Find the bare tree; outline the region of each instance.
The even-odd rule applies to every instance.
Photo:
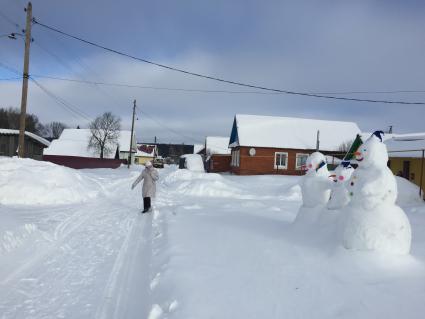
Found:
[[[117,117],[110,112],[107,112],[102,115],[97,117],[94,121],[90,123],[89,127],[91,132],[91,136],[89,140],[88,148],[96,151],[100,153],[100,158],[103,159],[105,155],[109,154],[114,150],[118,140],[120,132],[120,125],[121,119]]]
[[[65,128],[67,128],[67,125],[61,122],[54,122],[56,121],[49,123],[46,125],[47,135],[52,138],[54,139],[58,139]]]

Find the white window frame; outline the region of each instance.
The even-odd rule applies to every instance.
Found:
[[[296,170],[300,170],[302,169],[302,165],[299,165],[299,159],[301,156],[305,156],[307,157],[310,155],[306,153],[296,153]]]
[[[232,151],[231,166],[238,167],[240,166],[240,149],[236,150],[234,150]]]
[[[275,152],[274,161],[274,168],[277,169],[285,169],[285,171],[288,167],[288,152]],[[278,155],[286,155],[286,161],[285,165],[276,165],[276,160]]]

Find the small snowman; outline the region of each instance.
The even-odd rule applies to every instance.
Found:
[[[303,202],[296,218],[295,222],[305,221],[310,223],[317,221],[321,212],[329,200],[332,184],[333,183],[329,176],[330,174],[328,170],[325,156],[319,152],[314,152],[306,159],[306,174],[302,178],[301,184],[302,202]]]
[[[335,169],[334,182],[329,202],[328,201],[327,208],[330,210],[336,210],[340,209],[348,204],[350,200],[350,197],[348,189],[348,184],[349,186],[351,176],[354,171],[354,169],[349,162],[344,161]]]
[[[351,200],[344,210],[347,217],[343,234],[343,245],[348,249],[367,250],[399,254],[409,254],[411,241],[411,229],[409,221],[403,210],[395,204],[397,196],[397,186],[395,177],[387,166],[388,156],[386,146],[382,141],[383,131],[377,131],[363,144],[359,148],[355,154],[359,165],[350,179],[348,189]]]

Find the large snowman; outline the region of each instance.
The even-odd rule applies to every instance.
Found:
[[[325,156],[319,152],[314,152],[307,158],[306,165],[306,173],[302,178],[301,184],[302,202],[303,202],[295,221],[296,223],[305,222],[316,222],[329,199],[333,181],[329,178],[330,174],[328,170]]]
[[[350,181],[351,176],[354,171],[354,169],[349,162],[342,162],[335,170],[333,187],[331,193],[330,199],[326,207],[330,210],[337,210],[342,208],[346,206],[349,202],[351,198],[348,189]]]
[[[359,165],[353,174],[348,187],[351,200],[344,210],[347,217],[343,234],[343,245],[348,249],[376,251],[399,254],[409,254],[411,241],[411,229],[409,221],[403,210],[395,204],[397,196],[397,184],[394,176],[387,166],[388,156],[386,147],[382,140],[382,132],[375,132],[365,143],[361,145],[355,154]]]

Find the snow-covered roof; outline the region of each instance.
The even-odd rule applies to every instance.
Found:
[[[425,148],[425,133],[413,133],[409,134],[393,134],[392,138],[385,141],[389,153],[389,157],[413,157],[415,158],[422,157],[422,152]]]
[[[203,150],[205,146],[203,145],[205,144],[194,144],[194,152],[192,153],[196,154],[202,150]]]
[[[49,146],[50,144],[51,143],[47,140],[31,132],[25,131],[25,135],[33,139],[46,146]],[[19,130],[9,129],[0,129],[0,134],[13,135],[19,135]]]
[[[155,157],[155,153],[156,147],[155,145],[143,144],[137,144],[137,151],[135,155],[135,156],[140,157]]]
[[[342,143],[355,139],[356,135],[362,133],[356,123],[352,122],[332,121],[311,119],[269,116],[247,115],[236,114],[230,140],[230,146],[246,146],[261,147],[280,148],[309,149],[311,150],[316,148],[316,143],[317,131],[320,131],[319,137],[320,141],[320,150],[325,151],[336,151]]]
[[[91,134],[90,129],[65,129],[62,133],[59,139],[53,140],[48,148],[44,149],[43,155],[58,155],[67,156],[90,157],[99,157],[99,153],[92,149],[88,149],[88,144]],[[110,147],[114,150],[108,154],[104,154],[104,158],[114,158],[118,145],[120,152],[129,152],[130,139],[131,135],[131,131],[120,131],[119,141]],[[135,138],[133,138],[133,145],[135,145]]]
[[[229,154],[232,152],[229,148],[229,137],[228,137],[207,136],[209,137],[206,137],[206,154],[209,156],[215,154]]]

